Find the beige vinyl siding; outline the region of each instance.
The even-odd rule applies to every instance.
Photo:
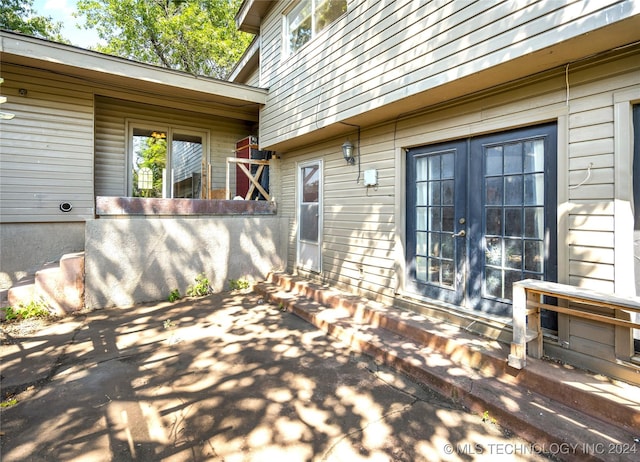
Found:
[[[361,132],[361,155],[360,178],[358,183],[358,165],[347,166],[342,156],[341,148],[344,138],[334,139],[292,155],[286,154],[282,162],[283,177],[288,180],[282,183],[283,192],[279,210],[293,222],[290,242],[288,268],[294,271],[296,263],[296,162],[324,158],[324,181],[323,214],[324,225],[322,257],[323,264],[322,279],[353,290],[361,290],[376,298],[392,297],[394,290],[394,243],[395,233],[394,198],[394,161],[388,150],[392,144],[388,141],[389,127],[380,127],[375,129]],[[379,187],[364,189],[362,172],[366,169],[378,170]],[[354,131],[350,138],[356,145],[357,135]]]
[[[638,13],[638,4],[611,0],[598,2],[541,0],[534,2],[462,2],[453,0],[448,2],[397,1],[350,1],[348,13],[293,55],[288,57],[282,55],[282,11],[289,2],[280,2],[262,24],[262,84],[270,89],[269,103],[261,113],[261,143],[268,146],[403,99],[518,58]]]
[[[209,132],[209,150],[208,157],[212,165],[212,189],[221,189],[225,187],[226,175],[226,158],[235,156],[235,142],[251,133],[248,124],[238,120],[206,115],[117,99],[96,96],[96,126],[95,149],[96,160],[95,179],[97,196],[123,196],[127,194],[126,180],[127,176],[126,156],[127,144],[127,120],[147,122],[163,127],[170,126]],[[232,179],[235,185],[235,173],[232,168]]]
[[[614,93],[637,85],[640,80],[640,53],[636,50],[617,59],[589,65],[569,67],[570,120],[569,133],[569,227],[567,239],[569,246],[569,283],[607,292],[616,291],[614,266],[617,262],[613,259],[615,246],[623,243],[616,243],[614,234],[615,194],[614,182],[615,168],[625,168],[614,164]],[[633,272],[632,266],[628,271]],[[627,135],[632,136],[630,130]]]
[[[82,221],[93,216],[93,89],[83,81],[58,74],[47,73],[34,69],[3,63],[0,76],[5,80],[0,90],[9,101],[1,106],[3,111],[15,114],[15,119],[0,121],[0,207],[2,211],[0,221],[4,223]],[[68,213],[60,212],[59,205],[63,202],[70,202],[74,208]],[[27,90],[26,96],[19,95],[19,89]]]
[[[378,169],[379,185],[375,190],[356,183],[358,166],[347,166],[342,157],[340,147],[347,137],[338,137],[295,151],[283,153],[283,198],[279,210],[294,221],[289,252],[289,271],[295,270],[295,165],[298,160],[325,159],[323,266],[322,280],[362,293],[375,299],[388,300],[394,294],[398,268],[404,258],[404,250],[394,244],[403,242],[405,205],[403,196],[396,195],[405,189],[403,184],[404,154],[400,149],[452,140],[550,121],[558,121],[558,206],[558,226],[559,282],[611,292],[615,290],[614,184],[613,93],[635,86],[640,82],[640,49],[636,47],[618,53],[614,59],[610,57],[571,65],[568,70],[569,88],[565,67],[516,82],[502,88],[476,94],[464,101],[425,109],[423,114],[401,118],[394,122],[373,127],[362,127],[360,170]],[[348,134],[354,145],[357,138],[355,131]],[[364,274],[361,279],[359,268],[362,264]]]
[[[242,82],[247,85],[256,87],[260,87],[260,75],[259,68],[258,68],[247,78],[246,82]]]

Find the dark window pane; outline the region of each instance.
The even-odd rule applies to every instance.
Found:
[[[455,239],[452,235],[442,235],[441,238],[442,254],[442,258],[453,259],[454,255],[454,251]]]
[[[530,174],[524,175],[524,205],[544,205],[544,176],[543,172],[538,174]]]
[[[454,284],[455,274],[455,270],[454,265],[452,261],[442,261],[442,284],[446,286],[452,287]]]
[[[522,173],[522,143],[514,143],[505,145],[504,150],[504,174],[517,173]]]
[[[544,235],[544,209],[541,207],[531,207],[525,209],[525,229],[524,236],[529,238],[533,238],[542,239]]]
[[[454,156],[451,152],[451,154],[442,154],[442,179],[449,179],[454,177]]]
[[[441,182],[442,184],[442,205],[454,205],[454,180],[445,180]]]
[[[486,268],[485,277],[485,296],[489,296],[498,298],[502,298],[502,270],[498,269]]]
[[[440,260],[436,259],[428,259],[428,282],[440,283]]]
[[[493,235],[502,235],[502,208],[490,207],[486,209],[486,234]]]
[[[496,178],[486,178],[485,183],[486,205],[502,205],[502,199],[503,177],[498,177]]]
[[[502,168],[503,163],[502,154],[502,146],[497,146],[495,147],[486,148],[485,153],[485,175],[501,175],[503,171]]]
[[[522,269],[522,240],[518,239],[505,239],[505,267],[518,269]]]
[[[440,167],[441,155],[434,155],[429,157],[429,171],[428,180],[439,180],[441,177],[441,171]]]
[[[429,233],[429,256],[438,257],[440,257],[440,233]]]
[[[449,232],[454,232],[454,207],[442,207],[442,231]]]
[[[514,283],[523,279],[522,273],[519,271],[512,271],[506,270],[505,273],[504,289],[504,293],[503,298],[511,300],[513,292],[513,283]]]
[[[197,136],[174,133],[172,137],[171,149],[172,155],[171,165],[173,170],[173,198],[194,198],[199,199],[201,194],[202,152],[202,138]]]
[[[502,238],[493,237],[495,238],[486,238],[485,265],[502,266]]]
[[[505,176],[505,204],[510,205],[518,205],[522,204],[523,197],[522,196],[522,175],[516,175],[514,176]]]
[[[532,273],[528,273],[524,272],[522,276],[522,279],[528,279],[539,280],[543,280],[543,276],[540,274]]]
[[[542,241],[525,241],[525,255],[524,270],[539,273],[543,272],[544,247]]]
[[[440,182],[438,181],[434,181],[429,183],[429,205],[440,205],[441,201]]]
[[[442,231],[441,216],[441,211],[440,207],[429,207],[429,231]]]
[[[505,208],[505,236],[522,236],[522,208]]]

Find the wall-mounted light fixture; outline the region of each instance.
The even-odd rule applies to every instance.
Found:
[[[354,147],[352,143],[348,140],[342,145],[342,147],[343,157],[349,165],[353,165],[355,163],[354,152]]]

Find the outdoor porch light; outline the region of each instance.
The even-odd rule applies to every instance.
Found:
[[[354,154],[354,147],[352,143],[348,140],[342,145],[343,156],[345,160],[346,160],[348,164],[352,165],[355,163]]]

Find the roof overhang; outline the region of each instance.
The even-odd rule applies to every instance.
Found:
[[[237,27],[241,31],[259,35],[261,23],[266,14],[276,2],[267,0],[244,0],[241,5],[235,18]]]
[[[256,36],[229,75],[228,80],[232,82],[240,82],[238,83],[246,82],[249,77],[259,68],[260,58],[260,37]]]
[[[203,76],[195,76],[184,72],[158,67],[55,42],[6,31],[0,31],[0,62],[49,71],[90,82],[95,85],[97,93],[111,89],[118,89],[118,95],[135,100],[137,96],[148,97],[162,97],[163,105],[178,107],[181,101],[189,101],[188,109],[198,112],[223,115],[249,121],[257,121],[259,110],[266,102],[267,90]]]

